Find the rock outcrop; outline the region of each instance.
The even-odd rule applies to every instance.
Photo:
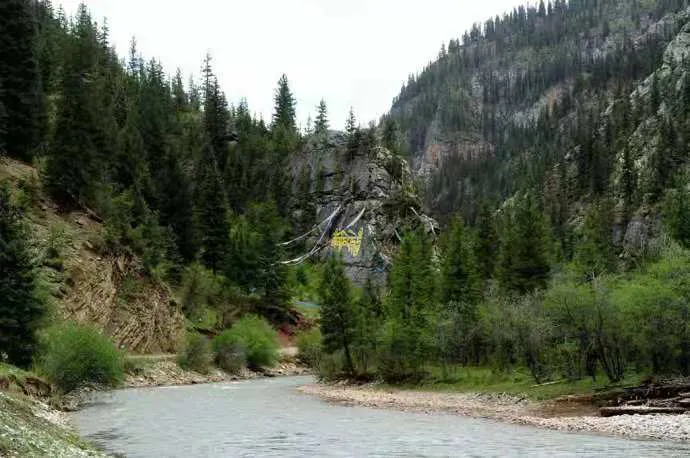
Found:
[[[300,196],[308,205],[296,205],[298,212],[313,211],[316,223],[324,223],[308,238],[307,247],[316,247],[320,256],[338,250],[343,256],[348,276],[357,284],[362,285],[368,278],[380,284],[385,280],[388,267],[405,230],[423,225],[430,232],[438,232],[438,223],[422,213],[420,199],[416,191],[410,168],[405,160],[373,142],[364,141],[356,151],[348,152],[345,135],[332,131],[326,138],[311,138],[304,150],[293,157],[291,169],[296,191],[300,186],[300,180],[309,180],[306,196]]]

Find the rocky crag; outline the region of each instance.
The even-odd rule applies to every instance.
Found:
[[[423,213],[421,202],[413,176],[406,161],[378,144],[375,140],[363,140],[356,149],[349,149],[346,136],[339,132],[331,132],[327,135],[310,138],[302,151],[294,155],[290,164],[296,198],[294,220],[316,221],[317,226],[306,225],[302,230],[313,231],[307,235],[305,253],[320,256],[339,251],[343,258],[348,276],[358,285],[362,285],[368,279],[380,284],[385,280],[388,268],[405,230],[422,226],[429,232],[438,233],[438,224]]]

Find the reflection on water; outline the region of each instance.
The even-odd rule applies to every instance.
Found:
[[[184,387],[125,390],[99,394],[91,406],[75,414],[74,419],[82,434],[107,451],[128,457],[252,457],[257,456],[312,457],[438,457],[457,456],[480,457],[542,456],[551,458],[569,456],[643,457],[656,456],[690,456],[690,447],[669,443],[636,441],[556,432],[448,415],[430,415],[330,405],[296,392],[295,387],[312,381],[307,376]]]

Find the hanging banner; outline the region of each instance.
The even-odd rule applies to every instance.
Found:
[[[364,233],[364,229],[361,227],[357,233],[351,230],[347,229],[335,232],[330,244],[332,248],[341,250],[345,249],[354,257],[358,257],[360,253]]]

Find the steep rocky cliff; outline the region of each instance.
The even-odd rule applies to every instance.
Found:
[[[422,213],[420,199],[407,162],[403,159],[377,144],[375,140],[367,141],[365,137],[356,150],[348,150],[346,135],[338,132],[330,132],[327,136],[310,138],[303,150],[292,157],[291,168],[297,201],[294,220],[311,219],[312,215],[319,226],[307,237],[306,250],[314,250],[314,256],[323,256],[327,253],[338,252],[343,256],[348,275],[356,284],[363,284],[367,278],[381,284],[385,279],[388,266],[405,231],[423,225],[428,232],[438,232],[437,222]]]

